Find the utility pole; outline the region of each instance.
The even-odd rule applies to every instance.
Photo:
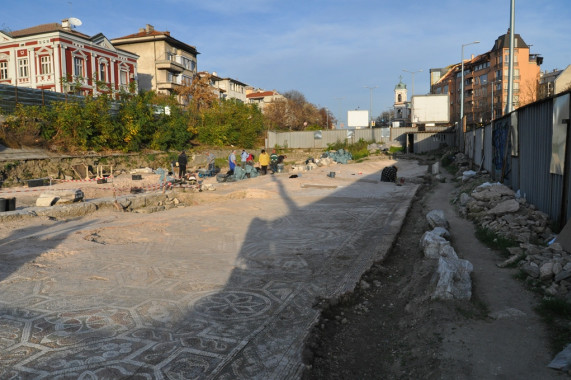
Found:
[[[372,94],[374,89],[379,87],[377,86],[363,86],[364,88],[368,88],[370,91],[370,99],[369,118],[369,127],[372,128]]]
[[[515,0],[511,0],[510,15],[510,33],[509,37],[510,41],[509,50],[509,56],[508,79],[508,89],[506,109],[506,113],[513,111],[513,82],[514,60],[514,37],[515,15]]]
[[[464,47],[469,45],[476,44],[480,43],[480,41],[474,41],[466,44],[462,44],[461,61],[461,91],[460,112],[460,123],[461,127],[463,127],[464,107],[464,54]]]
[[[411,71],[404,69],[401,71],[407,72],[411,74],[412,74],[412,82],[411,95],[411,99],[413,95],[414,97],[414,77],[416,73],[422,72],[422,69],[421,69],[417,71]]]
[[[339,114],[338,123],[338,127],[341,128],[341,127],[342,121],[341,123],[342,117],[342,100],[345,98],[341,97],[334,98],[339,101]]]

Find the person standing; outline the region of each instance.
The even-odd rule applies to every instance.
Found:
[[[241,161],[243,167],[244,165],[247,161],[249,155],[243,148],[241,155]]]
[[[179,178],[183,178],[183,177],[186,173],[186,168],[188,161],[185,151],[183,150],[179,156],[178,155],[178,160],[177,160],[179,168]]]
[[[277,172],[278,154],[277,156],[276,149],[273,149],[271,154],[270,157],[270,166],[273,173]]]
[[[210,152],[206,152],[207,162],[207,166],[208,172],[209,170],[211,174],[214,173],[215,167],[215,158],[214,154]]]
[[[261,169],[263,175],[266,175],[268,166],[270,163],[270,156],[263,148],[259,157],[259,161]]]
[[[236,166],[236,151],[234,150],[233,149],[228,158],[229,167],[230,169],[228,174],[233,174]]]

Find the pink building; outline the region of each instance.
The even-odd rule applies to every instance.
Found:
[[[105,36],[101,33],[91,37],[75,30],[69,19],[64,19],[61,24],[57,23],[45,24],[10,32],[0,31],[0,83],[21,87],[44,89],[64,93],[74,93],[84,95],[106,93],[115,94],[123,90],[128,92],[130,83],[136,80],[138,55],[115,48]]]

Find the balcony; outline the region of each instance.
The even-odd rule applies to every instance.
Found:
[[[171,72],[180,73],[181,73],[185,70],[184,66],[176,62],[175,62],[168,60],[157,60],[156,63],[156,68],[159,70],[167,70]]]
[[[173,81],[159,81],[157,84],[157,88],[160,90],[173,90],[177,89],[180,85]]]

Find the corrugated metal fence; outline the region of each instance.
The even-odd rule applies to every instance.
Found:
[[[345,142],[345,140],[351,143],[357,142],[361,139],[368,141],[372,141],[381,143],[389,141],[390,135],[389,128],[374,128],[370,129],[355,129],[312,131],[280,132],[267,131],[266,147],[271,148],[276,147],[305,149],[310,148],[327,148],[329,144],[334,144],[338,142]]]
[[[18,104],[28,106],[44,106],[49,105],[54,102],[69,101],[83,101],[84,97],[82,96],[65,94],[41,89],[36,89],[0,84],[0,108],[3,113],[12,113]]]
[[[526,197],[527,201],[549,215],[551,219],[562,227],[571,218],[571,152],[571,131],[569,125],[570,103],[570,91],[556,97],[530,104],[494,121],[493,124],[464,133],[464,153],[470,157],[476,165],[487,169],[495,181],[503,182]]]

